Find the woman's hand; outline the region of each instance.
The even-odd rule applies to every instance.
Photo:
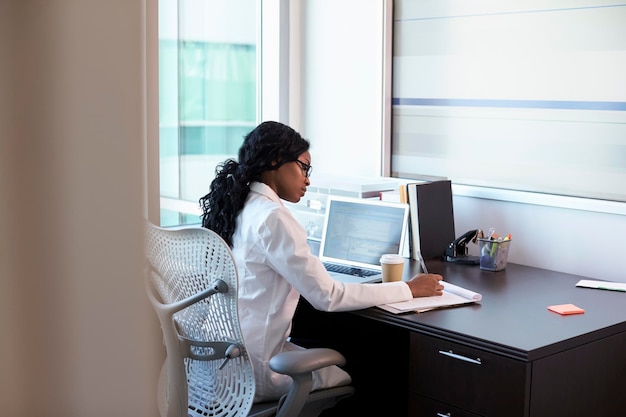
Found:
[[[413,297],[420,297],[429,296],[442,295],[444,286],[439,282],[444,278],[438,274],[418,274],[410,279],[407,283],[411,290]]]

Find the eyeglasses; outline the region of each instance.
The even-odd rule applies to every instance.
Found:
[[[299,160],[294,161],[297,162],[302,170],[306,178],[309,178],[311,174],[312,170],[312,166],[303,162]]]

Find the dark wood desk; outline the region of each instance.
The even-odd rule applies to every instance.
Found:
[[[373,415],[522,417],[587,416],[596,417],[626,415],[626,402],[622,398],[626,384],[626,293],[579,288],[574,285],[583,277],[513,264],[498,272],[482,271],[476,266],[428,262],[429,271],[443,274],[445,280],[483,294],[482,303],[415,314],[394,315],[377,308],[348,313],[320,313],[302,301],[294,322],[294,337],[307,346],[324,345],[336,348],[346,355],[348,363],[346,367],[353,377],[357,393],[353,399],[344,401],[333,415]],[[582,315],[562,316],[547,310],[548,305],[572,303],[586,310]],[[413,262],[406,262],[405,273],[407,277],[416,270]]]

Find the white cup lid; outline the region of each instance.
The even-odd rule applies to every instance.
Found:
[[[393,264],[404,263],[404,258],[402,255],[394,254],[383,254],[380,259],[381,264],[382,263],[386,263]]]

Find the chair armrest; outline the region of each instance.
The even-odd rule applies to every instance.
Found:
[[[270,360],[269,364],[271,369],[276,372],[292,376],[311,372],[318,369],[333,365],[343,366],[346,362],[344,356],[335,350],[326,348],[314,348],[297,351],[292,351],[279,353]]]
[[[149,300],[156,309],[158,314],[163,314],[171,315],[215,294],[228,292],[228,286],[223,280],[217,279],[213,282],[212,286],[185,299],[169,304],[164,304],[150,280],[146,277],[145,284]]]
[[[312,372],[319,369],[333,365],[343,366],[346,362],[344,356],[332,349],[324,348],[310,348],[312,349],[299,350],[280,353],[271,358],[269,363],[270,369],[275,372],[288,375],[292,377],[293,381],[288,393],[284,397],[280,404],[276,417],[290,417],[299,415],[312,388]]]

